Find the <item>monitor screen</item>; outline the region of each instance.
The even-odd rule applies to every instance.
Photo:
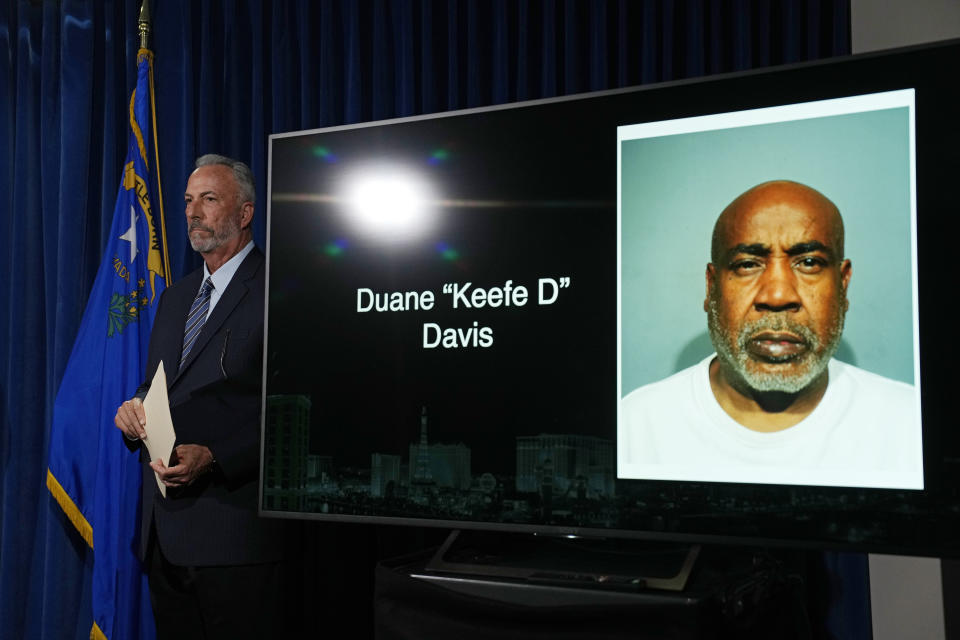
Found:
[[[751,541],[951,555],[957,547],[957,440],[944,417],[949,349],[938,345],[948,314],[937,306],[953,225],[950,171],[960,140],[953,123],[958,84],[941,71],[956,62],[960,45],[950,44],[602,93],[271,136],[261,512],[267,516],[386,522],[465,528],[687,540]]]

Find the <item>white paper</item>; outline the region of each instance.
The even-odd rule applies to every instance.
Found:
[[[145,430],[147,435],[142,442],[146,445],[151,461],[162,460],[164,464],[169,466],[176,438],[169,407],[166,378],[162,361],[161,361],[152,380],[150,388],[142,403],[146,418]],[[162,495],[166,498],[166,488],[155,472],[157,483]]]

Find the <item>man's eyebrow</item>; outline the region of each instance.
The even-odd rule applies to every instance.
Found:
[[[212,189],[209,189],[198,194],[196,197],[201,198],[209,194],[217,195],[216,191]],[[191,193],[185,192],[183,197],[195,197]]]
[[[832,249],[820,241],[810,241],[795,244],[788,248],[786,252],[788,256],[795,256],[808,253],[819,252],[825,253],[831,258],[833,258],[834,253]]]
[[[726,257],[728,260],[739,254],[744,254],[761,257],[765,257],[771,254],[771,250],[769,246],[761,243],[745,244],[747,243],[741,243],[729,248],[726,252]]]
[[[772,252],[771,248],[767,245],[760,243],[746,244],[748,243],[740,243],[727,250],[726,257],[730,261],[735,255],[743,254],[760,257],[768,257]],[[809,241],[795,244],[786,249],[785,253],[789,256],[794,256],[817,252],[825,253],[832,259],[834,256],[834,252],[830,247],[819,241]]]

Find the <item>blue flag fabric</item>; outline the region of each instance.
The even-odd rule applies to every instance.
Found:
[[[129,103],[129,142],[109,238],[54,405],[47,479],[47,487],[94,552],[92,596],[93,620],[91,639],[154,638],[155,634],[146,576],[137,558],[141,472],[138,456],[125,447],[122,434],[113,424],[117,406],[133,395],[144,377],[149,339],[155,311],[169,274],[164,244],[162,211],[153,208],[151,195],[160,193],[150,185],[152,92],[151,53],[141,48],[138,57],[137,85]]]

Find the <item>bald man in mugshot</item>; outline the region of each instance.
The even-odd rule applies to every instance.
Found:
[[[833,358],[842,336],[853,267],[844,254],[844,226],[838,207],[819,191],[797,182],[781,180],[759,184],[740,195],[722,211],[712,232],[711,261],[706,267],[706,298],[703,304],[715,354],[669,378],[634,390],[621,401],[621,444],[631,465],[663,465],[669,480],[673,466],[678,479],[858,486],[912,486],[920,465],[918,403],[914,387],[864,371]]]

